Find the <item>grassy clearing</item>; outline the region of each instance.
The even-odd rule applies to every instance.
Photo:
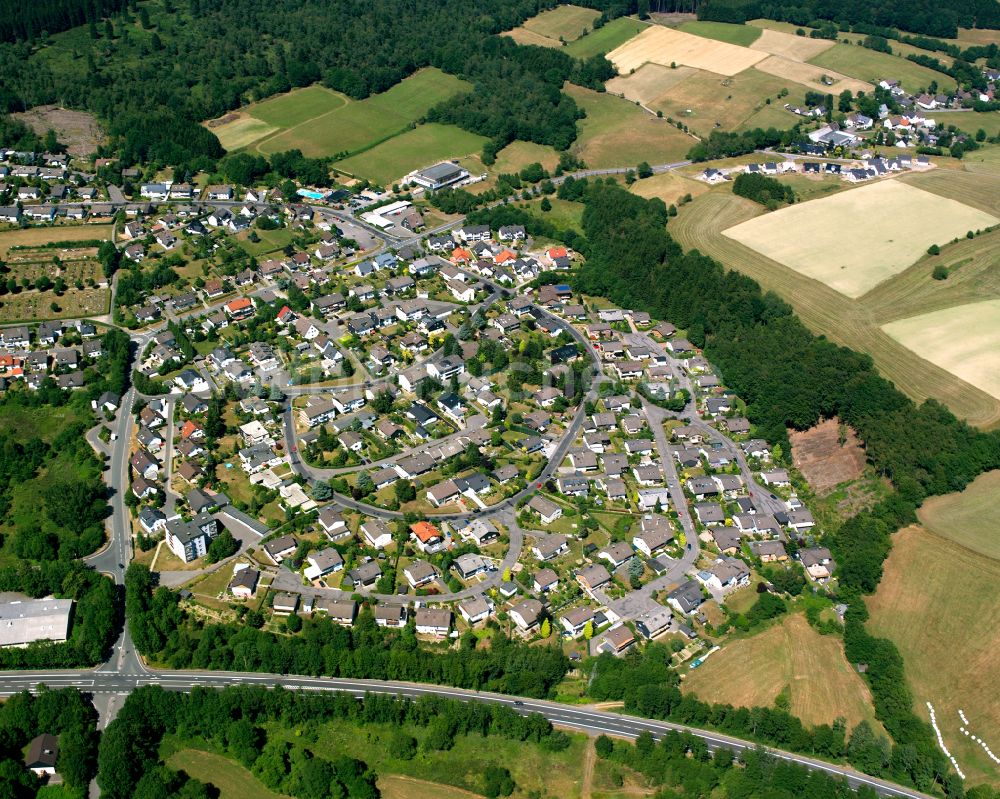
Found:
[[[463,130],[454,126],[431,123],[418,126],[364,152],[336,163],[337,169],[387,185],[416,169],[447,159],[480,152],[487,138]]]
[[[448,799],[473,799],[482,795],[461,789],[411,777],[395,776],[386,776],[379,779],[378,785],[383,799]]]
[[[680,25],[679,30],[699,36],[732,44],[747,47],[754,43],[761,35],[761,29],[751,26],[718,22],[690,21]]]
[[[724,234],[805,275],[824,283],[849,297],[857,298],[914,263],[930,245],[946,242],[969,231],[997,224],[997,217],[898,181],[883,181],[811,202],[797,204],[726,230]],[[869,222],[890,210],[893,218],[891,224],[876,225]],[[853,230],[851,247],[843,247],[843,232]],[[789,231],[810,231],[808,236],[789,235]]]
[[[653,26],[609,53],[607,57],[616,67],[621,74],[625,74],[647,62],[657,63],[666,66],[675,63],[713,72],[717,74],[732,76],[752,66],[767,55],[747,48],[660,26]]]
[[[683,159],[695,142],[692,138],[670,125],[663,119],[657,119],[640,108],[620,98],[568,84],[564,89],[587,112],[587,117],[579,122],[580,134],[572,149],[591,168],[604,168],[645,161],[651,164],[672,163]]]
[[[764,213],[762,206],[732,194],[728,187],[720,187],[704,194],[682,208],[670,225],[671,233],[686,249],[696,249],[757,280],[765,290],[774,291],[790,303],[806,325],[835,342],[871,354],[881,373],[917,401],[933,397],[948,405],[953,412],[979,426],[990,427],[1000,422],[1000,402],[985,392],[924,360],[892,339],[880,327],[890,308],[909,316],[940,305],[939,291],[974,292],[975,281],[964,277],[964,270],[972,268],[964,266],[955,274],[963,277],[952,288],[935,286],[927,289],[931,267],[920,262],[859,300],[852,300],[822,283],[808,278],[728,237],[718,235],[720,231]],[[988,237],[979,237],[969,244],[983,242]],[[977,263],[974,268],[986,270],[985,265]],[[954,277],[942,283],[952,284]],[[1000,293],[1000,286],[990,289]]]
[[[245,110],[248,114],[276,128],[290,128],[333,110],[344,106],[352,102],[349,98],[342,94],[318,85],[313,85],[270,98],[253,105]]]
[[[683,121],[691,129],[702,136],[707,136],[715,129],[729,130],[738,128],[752,116],[768,107],[767,98],[779,105],[787,100],[779,100],[778,96],[782,89],[795,90],[795,84],[787,80],[769,75],[752,68],[731,77],[724,77],[710,72],[698,71],[648,104],[654,110],[663,112],[664,116]]]
[[[551,39],[547,37],[522,27],[517,27],[502,34],[509,37],[519,44],[524,45],[531,45],[556,48],[562,47],[562,43],[555,39]]]
[[[594,20],[601,14],[596,10],[570,5],[562,5],[541,13],[525,21],[523,27],[530,31],[559,43],[560,39],[567,42],[575,41],[591,30]]]
[[[387,91],[361,101],[335,107],[262,141],[257,148],[265,154],[298,148],[307,156],[322,156],[362,150],[396,135],[418,120],[433,106],[457,93],[471,88],[468,83],[434,68],[425,68],[415,73]]]
[[[212,753],[190,748],[180,750],[168,758],[167,765],[176,770],[182,770],[194,778],[219,788],[219,799],[285,799],[284,795],[272,792],[257,779],[252,773],[230,758]]]
[[[631,17],[619,17],[609,22],[599,29],[593,30],[588,34],[567,45],[566,52],[573,57],[580,59],[585,59],[610,52],[648,27],[648,23],[643,22]]]
[[[1000,522],[993,511],[997,491],[1000,490],[1000,470],[981,475],[962,492],[928,499],[918,512],[921,524],[931,532],[995,560],[1000,560]]]
[[[521,141],[515,141],[498,152],[495,164],[491,168],[492,172],[510,174],[518,172],[526,166],[533,163],[540,163],[546,169],[552,171],[558,165],[559,159],[558,155],[552,147]]]
[[[110,238],[112,231],[112,225],[91,225],[36,227],[0,231],[0,259],[6,259],[8,253],[12,247],[29,247],[42,245],[54,242],[74,242],[90,240],[106,240]],[[54,249],[50,251],[54,256],[59,254],[59,249]]]
[[[801,119],[783,107],[781,103],[772,102],[771,104],[767,104],[761,109],[744,120],[741,124],[737,126],[737,130],[750,130],[756,128],[761,128],[765,130],[772,127],[779,130],[789,129]]]
[[[995,299],[942,309],[892,322],[882,326],[886,333],[919,356],[935,364],[1000,400],[1000,300]]]
[[[279,130],[280,129],[267,123],[249,116],[243,116],[209,129],[218,137],[224,149],[230,152],[243,148]]]
[[[992,137],[1000,134],[1000,110],[986,113],[966,112],[939,112],[933,113],[928,117],[935,120],[939,128],[954,125],[959,129],[974,135],[980,129],[984,130],[988,136]]]
[[[636,182],[630,188],[631,192],[645,198],[658,197],[664,201],[667,205],[676,204],[687,194],[696,197],[708,191],[709,187],[704,182],[685,178],[673,172],[665,172]]]
[[[582,227],[582,217],[585,206],[580,202],[562,200],[555,198],[550,198],[552,209],[546,213],[539,208],[541,200],[532,201],[523,205],[532,214],[549,221],[561,229],[573,228],[579,231]]]
[[[707,701],[747,707],[772,705],[778,694],[787,689],[790,693],[791,712],[808,724],[832,723],[838,716],[844,716],[850,728],[865,718],[874,722],[874,712],[868,687],[845,659],[841,639],[835,636],[822,636],[810,627],[802,614],[794,614],[763,632],[734,642],[713,655],[699,668],[687,672],[681,689],[686,693],[690,692]]]
[[[811,59],[810,63],[874,84],[880,80],[889,78],[898,80],[907,91],[914,92],[926,87],[934,80],[942,90],[954,89],[955,81],[947,75],[922,66],[902,58],[858,46],[839,43]]]
[[[914,709],[921,718],[928,719],[927,700],[933,703],[942,737],[968,778],[967,787],[983,781],[1000,784],[1000,771],[980,748],[959,732],[958,708],[967,714],[970,731],[982,736],[996,752],[1000,727],[1000,696],[995,689],[995,677],[1000,669],[1000,563],[955,545],[920,527],[909,527],[896,534],[879,589],[867,602],[871,613],[870,628],[873,634],[889,638],[898,646],[905,663],[907,680],[914,694]]]
[[[959,28],[957,41],[967,46],[970,44],[982,44],[987,45],[993,43],[1000,45],[1000,31],[988,29],[965,29]]]

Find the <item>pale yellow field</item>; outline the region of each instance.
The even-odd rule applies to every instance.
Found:
[[[860,91],[871,92],[873,89],[872,85],[860,80],[848,77],[839,73],[778,55],[771,55],[754,65],[756,69],[771,75],[792,80],[813,90],[825,93],[836,94],[848,89],[855,93]],[[834,81],[832,85],[826,85],[820,81],[824,74]]]
[[[634,194],[647,198],[657,197],[661,199],[668,205],[678,203],[681,198],[688,194],[695,198],[709,190],[709,186],[701,181],[686,178],[674,172],[664,172],[636,182],[628,189]]]
[[[993,396],[1000,399],[1000,300],[988,300],[981,302],[953,307],[886,324],[882,328],[888,335],[918,355]]]
[[[685,66],[679,66],[675,69],[655,63],[647,63],[638,68],[634,73],[614,78],[606,83],[608,93],[620,95],[629,100],[637,101],[643,104],[648,104],[661,97],[679,83],[697,73],[695,69]]]
[[[522,27],[518,27],[504,33],[503,35],[508,36],[519,44],[526,45],[532,45],[557,48],[562,46],[560,42],[556,39],[552,39],[535,32]]]
[[[649,62],[668,66],[672,63],[689,66],[723,75],[732,76],[752,66],[766,57],[765,53],[659,26],[652,26],[609,53],[607,57],[623,75]]]
[[[219,139],[224,149],[231,152],[246,146],[278,130],[278,128],[248,115],[242,115],[237,119],[210,129]]]
[[[835,44],[832,40],[817,39],[786,33],[768,29],[764,29],[760,37],[750,45],[750,48],[771,54],[784,57],[794,61],[807,61]]]
[[[988,227],[1000,221],[990,214],[894,180],[883,181],[809,202],[789,206],[779,211],[749,220],[723,231],[724,235],[806,276],[819,281],[851,298],[858,298],[879,284],[909,267],[933,244],[942,244],[973,230]],[[950,350],[947,358],[955,357]]]

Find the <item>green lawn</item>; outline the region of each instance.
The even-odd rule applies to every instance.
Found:
[[[741,46],[748,47],[761,36],[761,29],[753,26],[707,21],[689,21],[679,26],[679,30],[695,35]]]
[[[927,68],[902,58],[858,46],[839,43],[811,59],[809,63],[836,71],[848,76],[876,84],[882,79],[898,79],[905,90],[913,92],[926,87],[934,80],[942,90],[953,89],[956,85],[954,80],[945,74]]]
[[[336,168],[350,174],[367,178],[383,185],[392,183],[415,169],[431,165],[442,160],[464,156],[479,152],[486,141],[485,137],[470,133],[454,126],[428,123],[394,137],[364,152],[338,162]]]
[[[551,222],[559,228],[564,230],[568,228],[572,228],[578,231],[582,229],[582,217],[585,206],[580,202],[561,200],[553,197],[549,199],[552,206],[550,211],[544,212],[539,208],[541,200],[535,200],[527,203],[527,210],[534,215]]]
[[[270,98],[247,108],[247,113],[268,124],[278,128],[291,128],[313,118],[353,102],[345,96],[319,85],[313,85]]]
[[[471,88],[468,83],[433,68],[428,68],[419,71],[382,94],[342,106],[310,118],[298,125],[265,140],[257,147],[266,154],[298,148],[306,155],[316,157],[363,150],[388,139],[418,120],[434,105],[460,92]]]
[[[991,137],[1000,134],[1000,110],[986,113],[967,112],[955,113],[951,112],[937,113],[932,112],[928,116],[936,121],[939,128],[945,128],[949,125],[953,125],[969,134],[975,134],[979,129],[983,129]]]
[[[227,757],[195,749],[182,749],[169,757],[167,763],[172,769],[185,771],[188,775],[205,783],[209,783],[219,789],[219,799],[283,799],[283,795],[272,792],[265,786],[250,772],[238,763]]]
[[[293,231],[287,228],[272,230],[254,230],[261,241],[251,242],[244,235],[238,240],[238,245],[251,255],[257,257],[283,249],[293,238]]]
[[[612,21],[571,43],[565,47],[564,51],[575,58],[586,59],[596,55],[601,55],[613,50],[636,35],[647,27],[647,23],[628,17],[620,17]]]

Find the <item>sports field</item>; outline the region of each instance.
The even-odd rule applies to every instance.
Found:
[[[579,38],[592,28],[593,22],[600,14],[597,10],[570,5],[562,5],[541,13],[525,21],[523,25],[504,34],[510,36],[520,43],[556,47],[562,47],[564,42],[572,42]]]
[[[828,68],[822,68],[806,62],[798,61],[778,55],[769,55],[755,65],[755,69],[773,76],[793,81],[817,92],[837,94],[845,90],[871,92],[873,87],[870,83],[847,76]],[[833,82],[829,84],[821,82],[824,76]]]
[[[785,689],[790,693],[791,712],[808,725],[831,723],[839,716],[846,718],[848,730],[862,720],[875,720],[869,688],[846,660],[841,640],[834,636],[822,636],[810,627],[802,614],[792,614],[782,622],[758,634],[736,641],[715,653],[696,669],[687,672],[681,690],[696,694],[701,700],[743,707],[772,706],[776,697]]]
[[[609,52],[630,39],[638,33],[650,26],[632,17],[619,17],[607,23],[599,29],[594,30],[566,46],[565,52],[577,59],[584,59]]]
[[[925,702],[932,702],[944,741],[968,777],[967,786],[987,781],[1000,786],[1000,768],[988,760],[983,750],[959,732],[959,708],[966,713],[971,731],[985,739],[994,751],[1000,751],[1000,694],[996,689],[996,677],[1000,672],[1000,564],[916,526],[902,530],[894,536],[892,553],[886,562],[883,579],[876,594],[867,600],[872,617],[868,627],[875,634],[893,640],[903,656],[907,681],[914,695],[914,711],[923,719],[929,719]]]
[[[876,83],[882,79],[889,78],[898,80],[907,91],[914,92],[925,88],[934,80],[942,90],[955,89],[955,81],[946,75],[922,66],[903,58],[879,52],[859,46],[839,43],[810,60],[811,63],[829,70],[833,70],[869,83]]]
[[[995,397],[1000,399],[1000,300],[993,299],[971,304],[947,308],[886,324],[882,327],[888,335],[921,357],[937,365]]]
[[[404,132],[370,149],[336,163],[336,169],[371,180],[382,185],[388,185],[414,170],[451,158],[457,158],[481,151],[486,138],[463,130],[455,126],[429,123]]]
[[[918,511],[919,522],[929,531],[996,561],[1000,561],[1000,519],[994,511],[1000,485],[1000,471],[993,471],[981,475],[962,492],[929,498]]]
[[[794,61],[805,61],[818,55],[834,45],[833,41],[821,39],[814,39],[769,29],[760,29],[760,36],[748,46],[754,49],[784,57]]]
[[[727,23],[695,20],[683,23],[677,28],[684,32],[699,36],[746,47],[752,45],[761,35],[761,30],[751,26]]]
[[[1000,219],[979,210],[897,181],[887,180],[810,202],[794,205],[725,230],[725,235],[806,276],[820,281],[849,297],[857,298],[914,263],[930,245],[943,243],[968,231],[996,224]]]
[[[591,169],[619,167],[644,161],[653,164],[673,163],[683,159],[695,142],[693,138],[678,130],[664,119],[658,119],[635,105],[618,97],[568,84],[564,90],[587,112],[587,117],[578,122],[580,134],[572,149]]]
[[[940,281],[930,278],[935,259],[927,256],[856,301],[820,282],[807,277],[719,232],[766,213],[761,205],[732,194],[728,186],[715,187],[680,209],[679,217],[670,220],[670,233],[685,249],[696,249],[757,280],[767,290],[774,291],[790,303],[807,327],[837,343],[871,354],[880,372],[917,401],[933,396],[970,423],[988,428],[1000,424],[1000,400],[916,355],[884,332],[882,324],[939,309],[1000,296],[1000,274],[992,266],[1000,257],[1000,230],[948,245],[937,259],[953,269],[947,280]],[[1000,202],[1000,177],[940,170],[945,188],[927,185],[927,189],[946,196],[957,196],[969,184],[977,189],[967,202],[989,208],[979,202]],[[694,175],[704,167],[696,165],[679,172]],[[753,158],[745,157],[721,163],[744,163]]]
[[[619,74],[626,74],[648,62],[656,63],[667,66],[674,63],[729,76],[739,73],[765,58],[767,54],[746,48],[664,27],[656,26],[648,28],[632,39],[609,53],[606,57],[617,67]]]
[[[425,68],[415,73],[387,91],[358,102],[352,102],[317,115],[266,139],[257,146],[261,152],[268,153],[299,149],[307,156],[315,157],[362,150],[396,135],[418,120],[434,105],[460,92],[470,90],[470,84],[434,68]]]

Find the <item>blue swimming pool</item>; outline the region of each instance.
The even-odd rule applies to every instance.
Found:
[[[316,200],[322,200],[325,195],[321,192],[304,189],[300,189],[296,192],[301,196]]]

